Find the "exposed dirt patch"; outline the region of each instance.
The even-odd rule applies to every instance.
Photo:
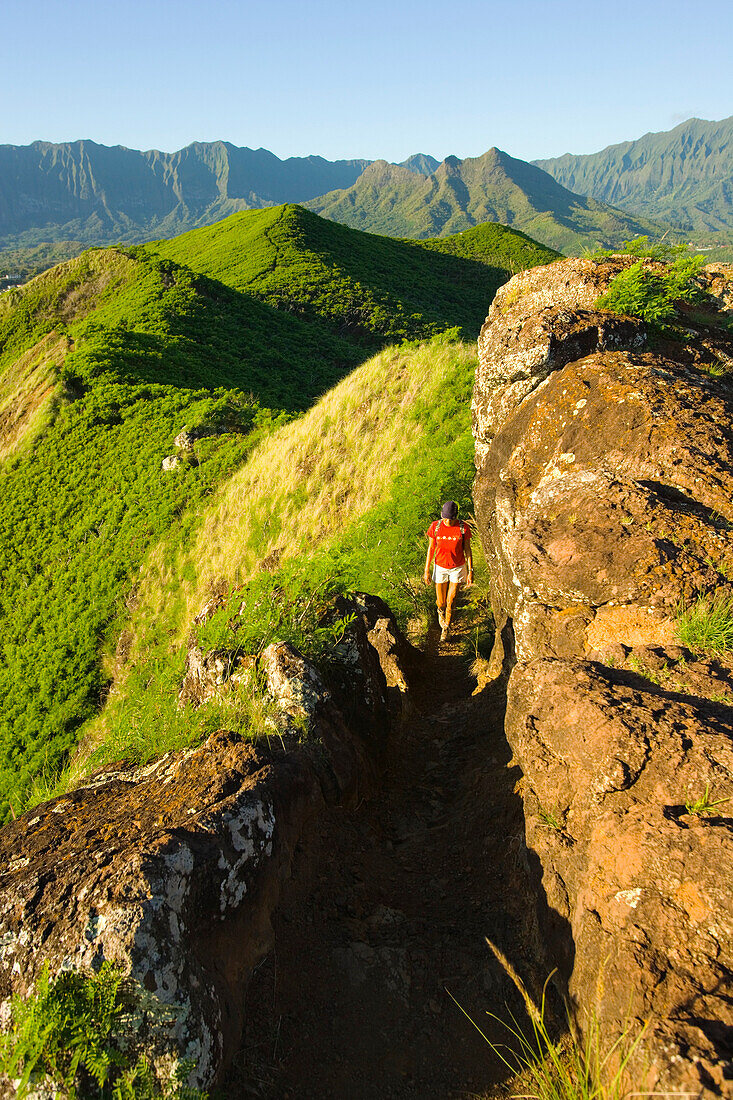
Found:
[[[257,971],[247,994],[249,1029],[226,1094],[284,1100],[356,1100],[484,1096],[503,1075],[498,1061],[449,997],[448,989],[472,1017],[497,1038],[507,1037],[484,1013],[520,1012],[516,996],[485,945],[486,934],[501,945],[522,971],[529,954],[528,889],[521,801],[513,791],[520,772],[511,765],[503,731],[504,684],[496,682],[475,695],[465,651],[469,635],[464,616],[459,613],[452,642],[439,646],[437,628],[431,634],[401,741],[379,796],[349,815],[336,810],[320,820],[319,834],[304,842],[294,878],[276,918],[276,949]]]
[[[43,413],[55,391],[57,373],[62,364],[69,349],[70,343],[67,337],[53,331],[41,339],[4,371],[0,386],[0,462],[17,451],[23,442],[33,437],[33,428],[42,422]]]

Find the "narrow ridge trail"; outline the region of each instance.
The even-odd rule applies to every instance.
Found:
[[[488,934],[522,969],[528,891],[521,798],[513,791],[519,776],[503,734],[504,684],[494,682],[479,692],[469,674],[468,629],[459,610],[453,639],[440,645],[436,626],[430,633],[417,681],[411,684],[411,704],[392,763],[376,795],[350,815],[334,810],[319,822],[318,835],[305,839],[296,862],[295,875],[275,918],[276,949],[257,970],[247,994],[248,1033],[227,1095],[262,1097],[268,1100],[378,1100],[415,1097],[424,1100],[494,1095],[494,1084],[507,1076],[501,1064],[446,991],[494,1038],[504,1042],[507,1034],[485,1014],[489,1010],[504,1018],[522,1011],[514,992],[485,943]]]

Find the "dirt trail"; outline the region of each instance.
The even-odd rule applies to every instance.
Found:
[[[506,1038],[484,1013],[519,1009],[515,994],[485,945],[486,934],[499,943],[522,969],[524,913],[526,898],[521,801],[513,789],[520,772],[509,765],[509,751],[503,736],[503,686],[493,685],[476,694],[467,668],[465,616],[459,612],[452,641],[439,645],[437,630],[429,636],[421,675],[411,695],[415,711],[403,732],[401,746],[378,795],[349,816],[334,810],[304,844],[294,882],[276,918],[277,951],[260,966],[247,994],[249,1029],[229,1094],[280,1100],[373,1100],[486,1096],[503,1076],[500,1063],[450,998],[446,990],[495,1037]]]

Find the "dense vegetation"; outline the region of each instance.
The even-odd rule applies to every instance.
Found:
[[[318,217],[296,205],[243,213],[212,226],[152,245],[161,256],[189,264],[193,269],[288,313],[331,328],[372,349],[388,340],[410,339],[458,326],[468,338],[477,334],[495,290],[516,270],[551,262],[558,254],[503,226],[487,225],[445,241],[417,242],[394,240],[354,231]]]
[[[575,255],[589,247],[619,245],[623,239],[642,233],[661,233],[659,226],[565,189],[547,173],[494,148],[479,158],[448,158],[427,178],[382,161],[370,165],[352,186],[304,203],[310,209],[324,216],[362,230],[400,237],[429,238],[458,233],[483,222],[499,222],[521,231],[548,246]]]
[[[167,246],[143,247],[88,252],[0,298],[0,438],[12,419],[15,434],[0,473],[0,554],[5,579],[0,604],[0,690],[4,703],[0,726],[0,815],[19,811],[29,786],[43,774],[52,777],[75,747],[82,725],[96,713],[110,677],[100,664],[100,651],[114,644],[149,545],[166,538],[169,548],[190,539],[217,484],[241,465],[257,440],[303,409],[387,339],[425,338],[458,323],[474,337],[497,285],[508,275],[507,254],[514,264],[544,262],[551,255],[505,230],[498,259],[482,236],[454,244],[459,255],[363,236],[292,207],[242,215]],[[197,461],[163,474],[161,464],[182,426],[206,425],[218,433],[196,444]],[[41,426],[24,414],[45,402]]]

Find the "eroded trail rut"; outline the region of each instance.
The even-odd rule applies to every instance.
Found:
[[[493,684],[474,695],[459,626],[452,643],[438,646],[437,637],[430,637],[397,753],[378,795],[349,816],[335,810],[303,846],[294,880],[276,919],[277,950],[259,968],[247,994],[249,1027],[231,1094],[282,1100],[368,1100],[391,1097],[440,1098],[487,1095],[503,1074],[499,1062],[449,996],[447,989],[474,1019],[496,1036],[505,1037],[486,1015],[487,1009],[502,1016],[519,1009],[515,994],[485,944],[487,934],[521,965],[525,944],[528,901],[521,801],[513,791],[520,772],[509,764],[510,753],[503,734],[503,684]]]

